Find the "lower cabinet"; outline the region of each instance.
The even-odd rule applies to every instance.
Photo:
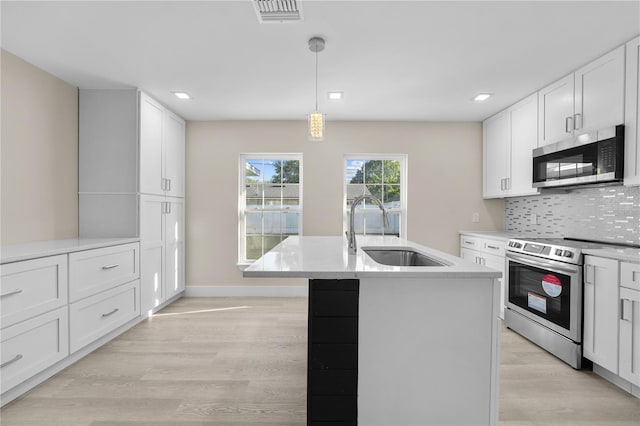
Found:
[[[466,260],[500,271],[503,275],[500,279],[500,318],[504,319],[505,299],[504,276],[505,278],[505,252],[504,248],[506,240],[498,240],[483,238],[462,234],[460,242],[460,257]]]
[[[585,256],[584,265],[584,288],[583,353],[586,358],[617,375],[618,368],[618,261],[594,256]]]
[[[139,245],[135,239],[116,239],[96,245],[96,240],[77,239],[34,243],[23,246],[4,246],[3,253],[20,253],[17,257],[5,256],[0,267],[0,311],[1,323],[0,340],[0,405],[6,404],[106,341],[109,335],[140,316]]]
[[[619,322],[619,376],[628,381],[636,386],[640,386],[640,291],[622,287],[620,289],[620,308],[621,310]]]
[[[141,308],[143,313],[153,310],[164,302],[185,290],[184,249],[184,199],[159,196],[141,195],[140,202],[141,274]]]
[[[358,341],[358,302],[359,280],[325,280],[311,279],[309,283],[308,348],[307,405],[307,424],[311,425],[330,424],[357,425]]]

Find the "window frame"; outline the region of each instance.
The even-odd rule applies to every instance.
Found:
[[[347,207],[347,161],[351,160],[376,161],[384,160],[393,161],[398,161],[400,164],[400,208],[387,209],[387,212],[400,212],[400,221],[399,238],[403,239],[407,239],[407,222],[408,210],[407,212],[408,201],[407,197],[408,191],[408,155],[396,153],[358,153],[356,154],[345,154],[343,157],[342,167],[343,171],[343,180],[342,184],[343,188],[342,200],[343,218],[343,234],[349,231],[350,211]],[[361,205],[355,211],[366,210]],[[381,234],[372,234],[376,236]]]
[[[239,154],[238,169],[238,250],[237,265],[240,269],[244,269],[255,261],[246,259],[246,213],[256,211],[275,213],[291,211],[292,210],[283,207],[277,208],[247,209],[246,204],[246,162],[253,160],[284,161],[288,161],[295,160],[299,162],[299,202],[297,210],[299,212],[298,225],[298,232],[297,236],[302,236],[303,228],[303,153],[243,153]],[[262,236],[265,236],[263,228]]]

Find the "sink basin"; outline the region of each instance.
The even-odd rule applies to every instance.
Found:
[[[380,248],[371,247],[361,249],[376,262],[381,264],[393,266],[448,266],[444,263],[408,248]]]

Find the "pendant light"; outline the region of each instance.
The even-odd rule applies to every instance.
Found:
[[[324,139],[325,115],[318,111],[318,52],[324,51],[325,43],[324,39],[317,37],[313,37],[308,42],[310,50],[315,53],[316,64],[315,75],[315,110],[308,115],[308,137],[310,141],[321,141]]]

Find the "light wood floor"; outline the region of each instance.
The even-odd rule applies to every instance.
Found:
[[[307,300],[303,298],[183,298],[60,373],[22,397],[0,410],[1,426],[20,425],[38,426],[175,425],[305,425]],[[632,397],[588,371],[576,371],[509,330],[504,329],[502,337],[500,399],[500,425],[640,425],[640,400]]]

